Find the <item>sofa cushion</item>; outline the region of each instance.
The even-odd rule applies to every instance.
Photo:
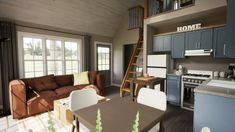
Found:
[[[96,82],[96,77],[97,71],[89,71],[89,80],[90,84],[95,84]]]
[[[74,85],[78,85],[89,84],[90,82],[89,81],[88,72],[83,72],[79,73],[75,73],[73,74],[74,78]]]
[[[64,86],[72,86],[73,84],[73,75],[71,74],[69,75],[63,75],[55,76],[56,83],[61,87]]]
[[[35,93],[29,96],[30,98],[27,102],[27,107],[28,115],[32,115],[43,112],[48,111],[52,109],[53,109],[53,101],[58,98],[57,97],[56,93],[54,91],[48,90],[49,91],[44,91]]]
[[[65,86],[60,88],[59,88],[55,90],[56,95],[57,93],[58,98],[66,97],[69,96],[70,93],[75,90],[78,90],[78,88],[73,86]]]
[[[46,75],[48,76],[39,77],[35,78],[34,81],[34,87],[31,87],[37,91],[52,90],[57,88],[58,86],[55,80],[55,79],[54,75]]]

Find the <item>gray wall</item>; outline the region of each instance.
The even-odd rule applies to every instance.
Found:
[[[177,68],[179,64],[181,64],[188,69],[199,70],[205,70],[220,71],[224,71],[228,70],[228,67],[229,63],[235,63],[235,59],[214,59],[211,57],[189,57],[185,59],[175,59],[174,67]]]
[[[113,41],[114,40],[110,37],[108,37],[97,35],[92,35],[91,38],[91,45],[90,49],[91,47],[90,52],[91,50],[90,54],[91,58],[90,56],[90,60],[85,60],[88,61],[92,61],[90,62],[91,66],[90,64],[91,67],[91,70],[96,70],[95,67],[95,41],[101,42],[112,43]]]
[[[119,28],[115,35],[113,39],[113,75],[113,84],[115,84],[120,85],[122,81],[124,75],[123,70],[123,45],[128,44],[130,44],[137,43],[137,42],[139,38],[139,30],[137,29],[128,30],[128,12],[126,12],[125,16],[124,16]]]

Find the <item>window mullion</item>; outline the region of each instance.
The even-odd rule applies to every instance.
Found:
[[[66,41],[62,40],[62,74],[64,74],[65,76],[66,72],[66,65],[65,62],[66,64],[65,59],[65,42]]]
[[[43,54],[42,52],[43,58],[43,74],[46,75],[48,74],[47,67],[47,57],[46,44],[46,39],[48,38],[43,38],[42,43],[42,47],[43,51],[42,49]]]

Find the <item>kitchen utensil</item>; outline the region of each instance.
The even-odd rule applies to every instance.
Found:
[[[222,70],[219,74],[219,75],[221,78],[225,78],[226,77],[226,73],[223,71]]]
[[[219,72],[218,71],[214,71],[213,74],[214,77],[219,77]]]

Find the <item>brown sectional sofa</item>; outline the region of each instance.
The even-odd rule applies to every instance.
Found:
[[[9,85],[10,104],[11,108],[11,113],[14,119],[18,119],[45,112],[49,110],[53,109],[53,102],[54,100],[64,98],[69,96],[69,95],[72,91],[81,89],[86,88],[94,88],[97,92],[97,93],[101,95],[103,94],[104,84],[104,75],[100,74],[95,71],[89,71],[88,76],[89,74],[89,78],[90,84],[73,86],[73,75],[61,75],[59,76],[49,75],[41,77],[31,78],[16,80],[11,81]]]

